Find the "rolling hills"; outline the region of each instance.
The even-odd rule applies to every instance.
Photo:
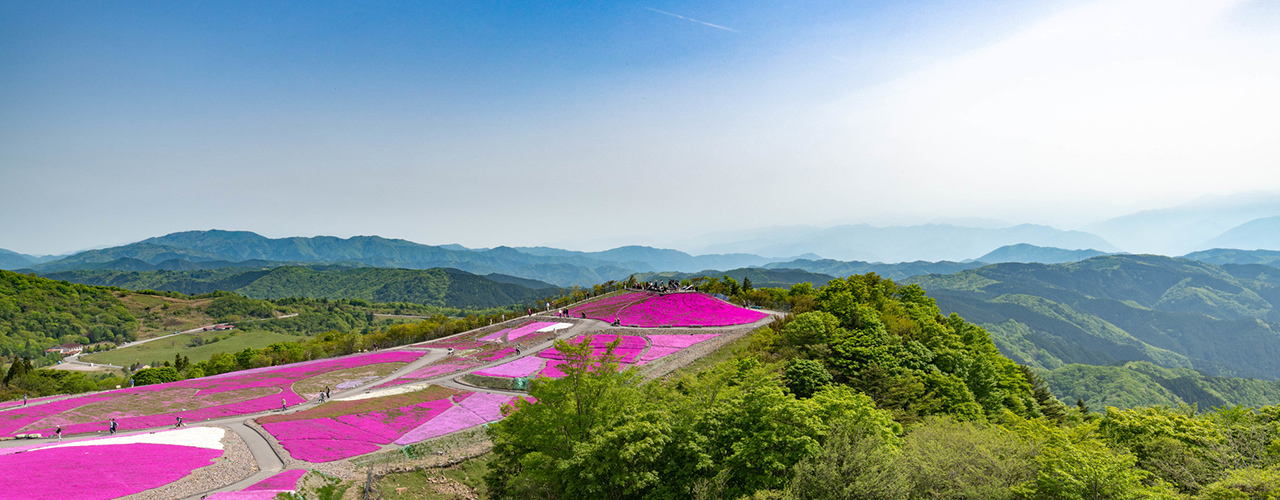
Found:
[[[947,275],[918,276],[909,280],[922,285],[946,312],[954,312],[987,328],[1003,352],[1020,362],[1044,369],[1056,369],[1066,364],[1109,365],[1129,361],[1148,361],[1165,368],[1191,368],[1216,376],[1280,378],[1280,281],[1280,271],[1263,265],[1215,265],[1191,260],[1148,255],[1111,255],[1065,264],[998,264]]]
[[[123,271],[105,270],[60,272],[48,274],[47,278],[91,285],[112,286],[134,290],[150,289],[192,294],[200,294],[220,290],[260,299],[295,297],[338,299],[359,299],[380,302],[405,302],[441,307],[466,309],[500,307],[531,302],[558,292],[558,288],[542,282],[500,275],[480,276],[460,270],[445,268],[422,270],[379,268],[350,268],[282,266],[269,269],[228,268],[190,271]]]

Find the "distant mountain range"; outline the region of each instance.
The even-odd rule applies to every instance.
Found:
[[[1142,211],[1088,226],[1083,229],[1100,236],[1128,252],[1176,255],[1217,247],[1252,249],[1262,248],[1280,250],[1280,246],[1272,244],[1276,241],[1276,233],[1261,233],[1246,227],[1256,220],[1280,216],[1280,195],[1268,193],[1244,193],[1229,196],[1209,197],[1169,208]]]
[[[252,232],[212,230],[175,233],[121,246],[84,251],[61,257],[36,257],[0,250],[0,267],[44,274],[89,270],[109,270],[143,272],[328,265],[352,268],[370,267],[416,269],[451,268],[481,275],[497,274],[539,281],[556,286],[584,286],[626,278],[632,274],[663,273],[714,274],[751,268],[790,269],[837,277],[873,272],[895,279],[925,274],[947,274],[1001,262],[1029,262],[1052,263],[1073,262],[1108,253],[1110,246],[1086,233],[1062,232],[1041,226],[1010,227],[1025,234],[1038,234],[1097,243],[1099,247],[1059,248],[1018,242],[990,250],[980,242],[992,234],[1004,239],[1012,234],[998,229],[979,229],[945,225],[875,228],[868,226],[846,226],[829,230],[812,229],[808,237],[827,235],[846,237],[859,234],[875,240],[875,233],[889,239],[875,244],[885,248],[916,245],[949,247],[952,254],[967,245],[975,259],[897,262],[824,259],[811,252],[779,260],[748,253],[693,255],[675,250],[638,246],[627,246],[599,252],[583,252],[544,247],[506,247],[471,249],[457,244],[434,246],[376,236],[267,238]],[[1192,253],[1187,257],[1211,262],[1268,263],[1276,261],[1264,251],[1217,250]],[[932,231],[932,243],[922,240]]]
[[[826,228],[786,227],[742,234],[747,238],[734,240],[734,233],[722,236],[726,241],[704,246],[699,250],[708,253],[745,253],[773,256],[783,256],[813,253],[828,259],[874,262],[953,261],[970,260],[1003,246],[1024,243],[1038,246],[1074,249],[1091,248],[1107,252],[1121,251],[1099,236],[1081,231],[1064,231],[1047,226],[1026,224],[1002,228],[980,228],[941,224],[881,227],[859,224]]]
[[[496,274],[481,276],[455,269],[441,268],[422,270],[379,268],[349,268],[284,266],[270,269],[228,268],[192,271],[148,271],[84,270],[47,273],[45,278],[89,285],[112,286],[133,290],[151,289],[192,294],[208,293],[217,290],[234,292],[251,298],[266,299],[297,297],[339,299],[361,299],[379,302],[405,302],[455,308],[485,308],[532,303],[540,299],[560,294],[559,288],[543,282]]]
[[[585,253],[543,248],[521,249],[506,247],[473,250],[453,245],[446,247],[424,245],[404,240],[365,235],[346,239],[326,236],[270,239],[251,232],[211,230],[175,233],[122,246],[86,251],[53,261],[26,266],[32,271],[43,274],[77,270],[110,269],[137,271],[208,269],[231,267],[277,267],[281,265],[335,264],[351,267],[376,267],[414,269],[453,268],[477,274],[503,274],[542,281],[558,286],[587,285],[623,279],[634,273],[663,270],[694,271],[711,267],[744,267],[765,264],[770,260],[752,255],[707,255],[695,257],[681,252],[643,247],[624,247],[603,252]]]

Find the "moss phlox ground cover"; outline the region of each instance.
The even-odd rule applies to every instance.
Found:
[[[701,293],[691,292],[661,294],[645,292],[629,292],[586,303],[571,309],[571,315],[578,316],[584,314],[589,318],[610,322],[617,320],[624,326],[645,327],[705,327],[742,325],[765,319],[768,314],[743,308]]]
[[[463,392],[433,385],[425,390],[385,397],[333,402],[303,412],[259,418],[259,423],[280,442],[293,458],[310,462],[329,462],[376,451],[386,444],[408,444],[503,418],[500,407],[515,399],[507,395]]]
[[[378,363],[409,362],[421,357],[424,353],[411,351],[388,351],[241,371],[209,377],[111,391],[0,411],[0,435],[11,435],[24,432],[51,433],[54,427],[62,425],[64,435],[106,430],[108,421],[115,417],[120,431],[169,426],[180,416],[188,423],[280,409],[282,399],[290,406],[306,400],[289,389],[294,382],[324,372]]]
[[[184,429],[29,447],[21,451],[0,455],[0,470],[12,472],[0,475],[0,499],[105,499],[116,498],[163,486],[188,475],[194,470],[208,465],[224,453],[221,441],[226,432],[222,428],[196,427]],[[117,465],[122,458],[128,459],[128,466]]]

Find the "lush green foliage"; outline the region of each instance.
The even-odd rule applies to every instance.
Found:
[[[1276,381],[1208,376],[1192,369],[1170,369],[1157,366],[1151,363],[1138,361],[1116,366],[1103,367],[1080,365],[1067,365],[1044,375],[1054,392],[1067,402],[1081,399],[1090,406],[1100,410],[1109,406],[1125,409],[1142,406],[1192,404],[1206,410],[1215,407],[1241,405],[1258,407],[1280,404],[1280,382]]]
[[[16,356],[43,357],[45,348],[64,343],[78,343],[85,344],[102,341],[121,343],[135,338],[138,327],[136,320],[109,289],[59,282],[0,270],[0,356],[11,359]]]
[[[1112,255],[1061,265],[1023,264],[999,264],[948,275],[919,276],[911,279],[930,291],[944,310],[958,313],[988,329],[1003,352],[1019,362],[1050,370],[1072,363],[1103,366],[1129,361],[1148,361],[1167,368],[1193,368],[1215,376],[1280,378],[1280,366],[1273,362],[1280,345],[1280,272],[1265,266],[1216,265],[1189,260],[1149,255]]]

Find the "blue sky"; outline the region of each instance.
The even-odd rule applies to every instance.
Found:
[[[271,236],[376,234],[435,244],[456,242],[471,246],[553,244],[588,249],[631,243],[662,245],[705,232],[767,225],[912,222],[948,217],[980,217],[1069,225],[1209,194],[1280,189],[1275,122],[1279,25],[1279,9],[1253,2],[887,2],[350,2],[4,2],[0,10],[0,247],[28,253],[62,252],[190,229],[245,229]]]

